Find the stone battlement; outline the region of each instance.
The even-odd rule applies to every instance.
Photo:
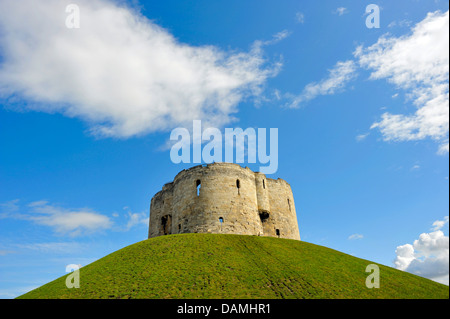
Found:
[[[259,172],[254,172],[237,164],[229,163],[215,163],[195,166],[178,173],[172,182],[165,184],[161,190],[151,199],[149,230],[149,238],[167,234],[190,233],[219,233],[268,236],[301,240],[300,238],[293,195],[289,184],[282,179],[272,179]]]

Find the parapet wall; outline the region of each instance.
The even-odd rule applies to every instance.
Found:
[[[162,190],[152,198],[150,209],[149,238],[167,234],[190,233],[218,233],[268,236],[301,240],[300,238],[293,195],[289,184],[281,179],[276,180],[267,178],[262,174],[232,163],[216,163],[196,166],[182,171],[176,175],[173,182],[164,185]]]

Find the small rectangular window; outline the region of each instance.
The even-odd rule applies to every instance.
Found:
[[[198,196],[200,195],[201,181],[199,180],[196,181],[197,196]]]

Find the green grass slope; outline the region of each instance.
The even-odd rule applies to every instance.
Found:
[[[19,298],[231,298],[410,298],[449,298],[449,288],[445,285],[385,266],[380,265],[380,288],[367,288],[365,284],[366,278],[369,274],[365,272],[366,266],[372,262],[354,257],[328,248],[301,241],[265,237],[234,235],[204,234],[179,234],[159,237],[142,241],[119,250],[80,269],[80,288],[68,289],[65,284],[66,275],[21,296]]]

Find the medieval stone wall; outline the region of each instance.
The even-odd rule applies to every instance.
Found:
[[[191,233],[219,233],[268,236],[301,240],[299,232],[293,196],[289,183],[281,179],[277,180],[266,178],[264,174],[252,172],[249,168],[244,168],[237,164],[225,163],[215,163],[196,166],[178,173],[173,182],[167,184],[151,199],[149,230],[149,238],[168,234]]]

